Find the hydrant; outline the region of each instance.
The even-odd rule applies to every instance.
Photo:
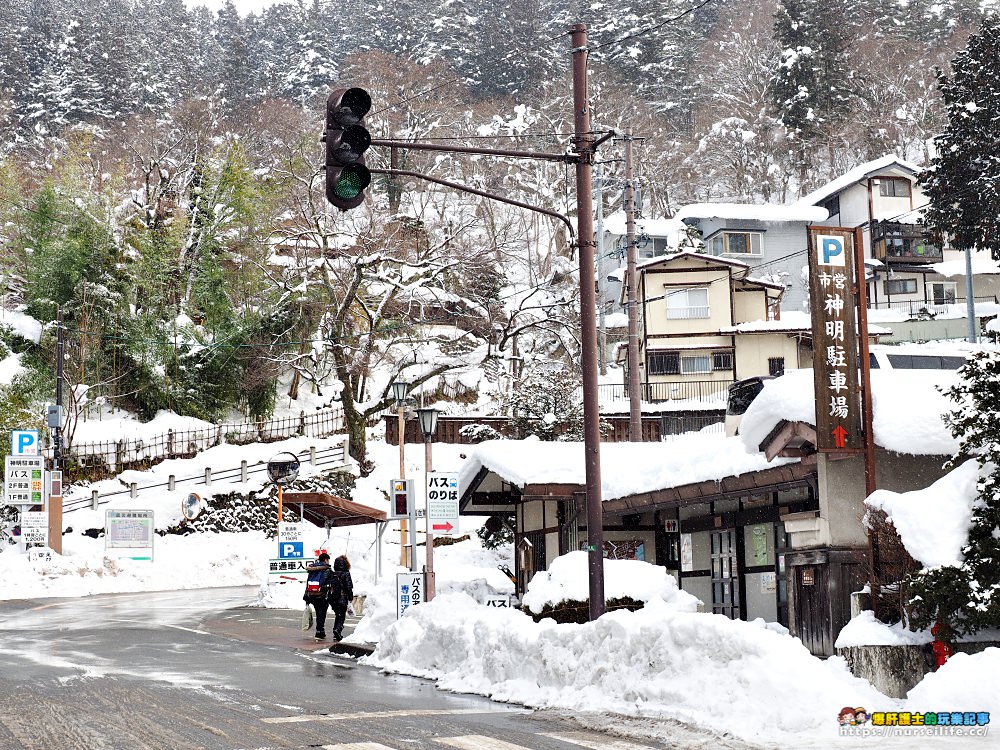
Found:
[[[931,648],[935,671],[945,664],[953,653],[952,648],[939,637],[947,627],[938,622],[931,628],[931,632],[934,637]]]

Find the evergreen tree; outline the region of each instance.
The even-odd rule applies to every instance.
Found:
[[[945,104],[948,121],[944,132],[935,139],[936,154],[929,168],[921,174],[921,181],[930,203],[924,219],[933,234],[944,235],[958,249],[989,249],[994,258],[1000,258],[1000,163],[997,158],[1000,151],[1000,18],[992,17],[984,21],[979,32],[970,38],[967,47],[953,59],[951,78],[939,71],[938,85]]]
[[[911,628],[926,628],[938,622],[945,625],[945,633],[970,634],[988,628],[1000,628],[1000,352],[988,351],[975,353],[960,370],[961,382],[946,392],[958,406],[945,419],[953,435],[961,440],[960,450],[952,462],[952,466],[969,457],[980,465],[980,473],[968,541],[962,550],[963,562],[958,566],[943,566],[921,571],[908,578],[910,601],[908,611]]]

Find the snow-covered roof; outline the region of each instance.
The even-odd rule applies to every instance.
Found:
[[[874,436],[876,444],[899,453],[918,455],[952,455],[958,448],[958,443],[944,424],[941,416],[952,409],[952,402],[937,388],[958,382],[958,374],[949,370],[873,370],[871,374]],[[816,408],[812,369],[793,370],[765,383],[761,393],[755,398],[741,420],[740,434],[748,450],[755,450],[782,420],[816,424]]]
[[[749,264],[735,259],[728,258],[690,251],[685,251],[663,256],[657,256],[643,260],[637,263],[637,268],[642,268],[666,262],[672,262],[683,259],[693,259],[713,264],[718,263],[722,263],[740,269],[750,269]]]
[[[791,332],[811,331],[812,327],[810,314],[802,311],[783,311],[781,320],[755,320],[721,328],[720,333],[727,334]]]
[[[993,275],[1000,274],[1000,265],[992,257],[991,252],[982,250],[973,252],[972,257],[972,275]],[[931,265],[932,270],[945,277],[966,276],[966,262],[964,256],[958,259],[940,262]]]
[[[700,203],[684,206],[677,213],[674,219],[705,219],[712,218],[742,220],[752,220],[775,223],[792,222],[813,223],[826,220],[829,215],[825,209],[814,206],[794,204],[788,205],[757,204]]]
[[[909,554],[925,566],[959,565],[962,561],[961,549],[967,541],[971,523],[972,505],[976,498],[979,467],[977,460],[969,460],[926,488],[908,492],[899,493],[887,490],[877,490],[864,501],[869,507],[884,510],[893,524]]]
[[[687,230],[686,225],[677,218],[637,218],[636,223],[636,233],[645,234],[651,237],[662,237],[669,238],[678,233],[684,234]],[[612,234],[625,236],[626,232],[626,214],[622,211],[617,211],[604,218],[603,223],[605,232]]]
[[[794,205],[801,206],[815,205],[873,174],[894,166],[910,172],[917,175],[921,168],[904,160],[893,154],[889,154],[880,158],[860,165],[805,196],[797,201]]]
[[[722,435],[694,433],[677,437],[669,442],[605,443],[601,444],[602,498],[608,500],[763,470],[782,463],[792,463],[798,459],[777,459],[770,463],[755,448],[749,453],[739,438],[728,438]],[[492,471],[511,484],[520,487],[530,484],[586,484],[583,442],[545,442],[534,439],[489,441],[476,445],[468,455],[460,473],[460,486],[466,489],[482,468]]]

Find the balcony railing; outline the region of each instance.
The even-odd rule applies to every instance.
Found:
[[[683,401],[687,400],[725,403],[731,381],[709,380],[666,382],[640,383],[641,400],[648,402]],[[600,384],[599,389],[599,399],[604,400],[628,399],[629,395],[627,386],[623,384]]]
[[[919,225],[882,221],[875,221],[872,226],[872,238],[873,254],[875,258],[888,261],[901,260],[909,262],[925,261],[932,262],[940,261],[943,257],[942,249],[928,240]]]

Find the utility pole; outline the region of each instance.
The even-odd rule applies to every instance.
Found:
[[[596,186],[597,202],[597,269],[598,319],[598,359],[600,375],[603,376],[607,374],[607,344],[606,321],[606,275],[604,267],[605,256],[603,214],[603,192],[604,182],[602,165],[598,163],[597,170]]]
[[[587,510],[590,616],[591,621],[598,619],[605,611],[603,555],[604,539],[600,456],[595,279],[594,261],[593,184],[594,137],[591,131],[591,114],[588,97],[587,65],[589,50],[586,24],[575,24],[570,33],[571,40],[574,120],[573,146],[578,156],[576,167],[577,217],[581,295],[580,309],[581,325],[586,494]]]
[[[629,421],[629,442],[638,442],[642,441],[642,424],[638,350],[639,344],[637,296],[638,283],[637,272],[635,217],[635,190],[633,160],[633,142],[632,131],[628,128],[624,137],[625,175],[625,192],[624,206],[626,217],[627,263],[628,337],[628,371],[630,414]]]

